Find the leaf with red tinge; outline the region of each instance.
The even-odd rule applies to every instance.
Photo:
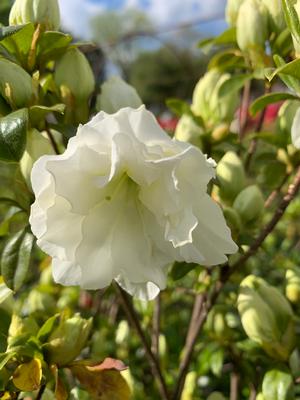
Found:
[[[121,361],[110,358],[106,358],[101,364],[91,365],[87,365],[87,362],[75,362],[69,367],[73,374],[90,394],[92,399],[97,400],[129,400],[131,396],[131,393],[128,385],[126,381],[122,376],[120,372],[126,369],[126,367]]]

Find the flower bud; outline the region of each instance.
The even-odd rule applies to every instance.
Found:
[[[87,101],[93,92],[95,87],[95,80],[93,72],[88,61],[82,52],[75,47],[69,49],[57,62],[54,76],[55,82],[59,88],[64,87],[69,89],[71,93],[79,103]]]
[[[245,0],[240,7],[237,20],[237,43],[241,50],[249,54],[250,57],[253,62],[257,61],[261,61],[265,51],[265,44],[268,37],[268,13],[263,3],[259,0]]]
[[[216,173],[220,186],[220,196],[225,200],[232,201],[241,191],[244,188],[246,181],[245,173],[242,161],[241,160],[236,153],[232,151],[228,151],[222,158],[219,162],[216,169]]]
[[[292,34],[293,43],[295,51],[296,58],[300,56],[300,44]],[[300,19],[300,0],[295,0],[294,3],[294,8],[297,14],[299,19]]]
[[[241,231],[242,227],[242,222],[240,217],[236,210],[230,207],[226,207],[223,209],[223,213],[227,223],[231,231],[233,237],[239,233]]]
[[[13,314],[12,317],[11,322],[8,333],[8,349],[16,345],[21,341],[26,341],[29,337],[37,334],[39,328],[36,322],[32,317],[22,318],[15,314]]]
[[[32,168],[35,161],[43,155],[48,155],[55,154],[54,150],[49,139],[46,134],[41,133],[35,129],[30,129],[27,134],[27,142],[26,149],[20,162],[20,168],[23,175],[30,188],[31,186],[30,177]]]
[[[203,133],[203,129],[198,125],[196,123],[190,115],[184,114],[180,119],[177,124],[175,132],[175,138],[180,141],[187,142],[188,142],[196,146],[201,147],[201,139],[200,137]]]
[[[59,326],[51,334],[45,347],[47,354],[49,364],[56,364],[59,366],[63,366],[68,364],[74,360],[78,356],[85,345],[92,327],[92,319],[87,320],[82,318],[79,315],[75,315],[74,317],[66,319],[62,319]]]
[[[296,304],[300,302],[300,270],[299,268],[295,269],[290,269],[286,271],[286,287],[285,292],[286,296],[290,302]]]
[[[266,7],[268,14],[270,33],[274,32],[277,34],[281,33],[285,28],[286,26],[284,15],[281,4],[281,0],[261,0],[265,7]]]
[[[235,26],[236,24],[237,19],[239,10],[244,0],[227,0],[226,10],[225,11],[226,19],[227,23],[231,26]]]
[[[21,25],[29,23],[39,24],[46,30],[58,30],[60,25],[60,15],[58,1],[56,0],[16,0],[11,9],[9,17],[9,25]]]
[[[200,79],[195,88],[193,94],[193,100],[191,108],[195,115],[201,116],[206,124],[209,126],[213,126],[222,122],[229,122],[232,118],[237,105],[238,98],[234,92],[220,98],[219,91],[222,84],[230,78],[230,74],[222,74],[216,70],[210,70]]]
[[[0,93],[2,96],[12,108],[21,108],[28,105],[32,100],[34,96],[34,92],[33,83],[31,76],[22,68],[18,65],[10,61],[0,57]]]
[[[226,314],[228,310],[227,306],[221,305],[215,305],[208,315],[207,322],[206,321],[207,332],[215,339],[221,341],[227,340],[231,335],[231,331],[227,324],[226,318]]]
[[[243,280],[241,284],[237,302],[238,309],[243,327],[250,339],[260,344],[269,355],[280,360],[287,360],[295,346],[295,325],[293,312],[289,304],[283,295],[275,288],[269,285],[262,279],[253,275],[250,275]]]
[[[255,185],[251,185],[240,192],[236,198],[234,202],[233,207],[239,214],[243,222],[253,222],[259,218],[263,210],[264,206],[264,199],[260,189]]]

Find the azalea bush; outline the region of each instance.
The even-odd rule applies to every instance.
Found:
[[[298,192],[300,185],[300,2],[293,0],[228,0],[226,15],[229,28],[219,36],[198,43],[204,52],[214,51],[207,70],[195,87],[191,99],[165,99],[168,107],[179,120],[174,133],[165,132],[143,102],[136,90],[118,77],[112,77],[98,87],[91,67],[84,53],[84,44],[75,42],[70,35],[60,32],[59,6],[56,0],[16,0],[10,12],[9,25],[0,28],[0,399],[71,399],[126,400],[130,399],[197,400],[292,400],[300,397],[299,309],[300,295],[300,204]]]

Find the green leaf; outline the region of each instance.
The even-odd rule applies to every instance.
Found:
[[[22,29],[23,29],[24,25],[20,25],[18,26],[12,26],[4,27],[0,27],[0,40],[2,40],[7,37],[12,35]]]
[[[28,109],[21,109],[8,115],[0,119],[0,159],[8,161],[19,161],[22,157],[23,154],[26,147],[26,138],[28,119]]]
[[[46,31],[42,34],[38,42],[37,49],[37,60],[40,65],[44,65],[49,61],[53,61],[57,59],[65,53],[71,42],[72,38],[70,35],[59,32]]]
[[[211,355],[210,361],[211,371],[212,371],[214,375],[219,376],[221,375],[224,359],[224,350],[222,347],[218,347]]]
[[[282,6],[284,14],[285,19],[288,27],[290,31],[295,38],[298,43],[300,43],[300,22],[296,11],[294,7],[295,0],[282,0]]]
[[[232,44],[236,43],[236,30],[235,26],[225,30],[225,31],[215,38],[210,38],[202,40],[198,43],[198,47],[202,49],[205,53],[206,52],[210,51],[213,46],[221,45]]]
[[[276,92],[278,93],[271,93],[260,97],[253,102],[250,107],[250,112],[253,116],[257,114],[260,111],[264,109],[267,105],[282,101],[290,99],[291,100],[296,100],[300,101],[300,97],[293,95],[289,93],[281,92],[283,93]]]
[[[279,76],[281,79],[289,88],[297,93],[300,93],[300,87],[299,80],[291,76],[279,73]],[[283,67],[286,65],[286,64],[283,58],[280,56],[276,54],[273,57],[275,63],[278,68]]]
[[[176,115],[180,117],[184,114],[190,114],[190,108],[189,104],[182,100],[175,98],[170,98],[166,100],[166,104],[169,109]]]
[[[43,325],[40,329],[37,335],[38,340],[42,343],[46,341],[54,329],[55,327],[59,325],[59,320],[60,316],[61,315],[57,314],[48,319]]]
[[[274,70],[272,69],[267,69],[265,74],[267,78],[270,82],[278,75],[283,74],[291,76],[297,79],[300,79],[300,59],[296,59]]]
[[[29,116],[31,123],[33,126],[37,124],[42,120],[44,120],[47,115],[51,113],[55,113],[64,114],[65,108],[65,104],[57,104],[50,107],[48,107],[40,105],[33,106],[29,108]]]
[[[8,352],[6,353],[0,354],[0,370],[17,354],[14,352]]]
[[[34,236],[25,229],[11,236],[4,249],[2,254],[1,263],[1,273],[6,284],[11,290],[16,291],[20,289],[26,279],[29,267],[31,253],[34,241]]]
[[[236,92],[243,88],[246,82],[247,82],[253,78],[253,74],[239,74],[241,75],[236,75],[230,78],[224,82],[221,86],[219,90],[219,93],[220,97],[225,96],[232,93],[232,92]]]
[[[182,278],[186,275],[191,271],[197,267],[198,267],[198,264],[194,263],[179,262],[175,262],[172,267],[170,275],[174,281],[178,280]]]
[[[217,53],[216,55],[212,57],[208,65],[208,69],[210,70],[211,69],[216,68],[221,71],[229,71],[239,69],[247,69],[245,62],[245,60],[241,52],[237,49],[228,49]]]
[[[262,392],[265,400],[295,400],[294,394],[293,376],[287,371],[276,369],[274,369],[267,372],[264,377],[262,387]]]

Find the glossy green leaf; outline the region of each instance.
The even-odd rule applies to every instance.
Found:
[[[274,70],[272,69],[266,70],[266,75],[267,79],[271,82],[277,75],[283,74],[288,75],[297,79],[300,79],[300,59],[296,59]]]
[[[17,354],[14,352],[8,352],[6,353],[0,354],[0,370]]]
[[[297,96],[284,92],[280,93],[278,92],[276,93],[271,93],[260,97],[253,102],[250,107],[250,112],[252,115],[256,115],[259,111],[263,110],[267,105],[279,102],[285,100],[299,100],[300,102],[300,98]]]
[[[28,119],[28,113],[27,109],[21,109],[8,115],[0,119],[0,159],[8,161],[19,161],[23,155],[26,145],[26,138]]]
[[[31,123],[33,126],[37,124],[42,120],[44,120],[47,115],[53,113],[64,114],[65,108],[65,104],[57,104],[55,105],[50,107],[39,105],[33,106],[29,108],[29,116]]]
[[[281,73],[278,74],[281,79],[289,88],[297,93],[300,93],[300,86],[299,79],[296,78],[292,76]],[[278,69],[279,68],[284,67],[286,64],[283,58],[280,56],[276,54],[275,54],[273,58],[275,63]]]
[[[71,42],[72,38],[70,35],[59,32],[46,31],[42,34],[38,42],[37,51],[37,59],[38,63],[43,65],[49,61],[53,61],[57,59],[65,53]]]
[[[38,338],[40,342],[45,342],[56,326],[57,327],[59,324],[59,320],[60,316],[61,315],[57,314],[48,319],[43,325],[40,329],[37,335],[37,339]]]
[[[171,272],[171,276],[174,281],[178,280],[182,278],[199,265],[195,263],[175,262],[172,267]]]
[[[294,393],[293,382],[293,378],[289,372],[287,371],[276,369],[274,369],[267,372],[264,377],[262,387],[262,392],[265,400],[295,400]]]
[[[247,68],[245,62],[245,60],[242,54],[239,50],[234,48],[235,49],[229,49],[219,52],[211,58],[210,63],[209,61],[208,68],[209,70],[215,68],[216,68],[221,71],[230,71],[234,70],[241,68],[241,69],[245,69]]]
[[[297,41],[299,44],[300,42],[300,22],[296,11],[294,7],[295,0],[282,0],[282,6],[284,14],[285,19],[288,27],[290,31]]]
[[[232,77],[225,81],[221,86],[219,90],[219,94],[221,97],[230,94],[230,93],[239,91],[240,89],[244,87],[245,83],[252,79],[254,75],[250,74],[241,74]]]
[[[33,235],[25,230],[23,230],[10,237],[4,248],[1,259],[1,273],[6,284],[10,289],[16,291],[20,289],[26,279],[29,267],[31,253],[34,241]]]

